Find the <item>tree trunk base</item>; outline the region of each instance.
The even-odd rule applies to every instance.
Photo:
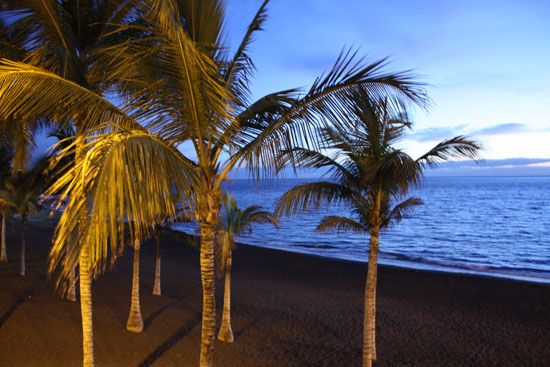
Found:
[[[152,294],[156,296],[160,296],[161,295],[161,291],[160,282],[158,284],[156,281],[153,289]]]
[[[141,314],[139,311],[132,311],[127,322],[126,329],[131,332],[139,333],[143,331],[143,322]]]
[[[231,326],[227,325],[227,326],[222,325],[218,334],[217,339],[223,342],[230,343],[232,343],[234,340],[233,332],[232,331]]]

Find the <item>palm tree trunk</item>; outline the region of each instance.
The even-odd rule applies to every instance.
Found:
[[[26,216],[22,216],[22,223],[21,244],[20,265],[20,274],[21,276],[25,276],[26,270],[25,251],[26,253],[26,234],[27,220]]]
[[[83,336],[82,340],[83,346],[83,367],[94,367],[94,361],[93,327],[92,300],[92,266],[90,256],[90,247],[84,242],[88,219],[88,209],[84,205],[79,213],[78,235],[76,240],[79,241],[79,277],[82,328]],[[76,147],[75,158],[75,165],[84,159],[85,155],[84,145],[85,139],[81,126],[78,122],[78,116],[75,116],[76,131],[75,140]]]
[[[75,270],[74,268],[70,274],[69,283],[69,287],[67,295],[67,299],[71,301],[76,302],[76,268]]]
[[[6,211],[2,211],[2,215],[1,234],[1,252],[0,261],[4,262],[8,262],[7,254],[5,233],[6,229]]]
[[[368,270],[366,281],[365,294],[365,302],[363,332],[363,367],[372,367],[373,360],[375,359],[375,335],[376,301],[377,266],[377,261],[379,246],[379,227],[375,227],[371,229],[370,247],[369,251]]]
[[[234,341],[233,333],[231,326],[231,288],[230,286],[231,280],[232,252],[233,251],[229,251],[226,264],[225,273],[224,296],[224,300],[222,318],[220,329],[218,336],[219,340],[230,343]]]
[[[200,367],[211,367],[213,359],[213,350],[215,337],[216,319],[215,284],[215,271],[214,242],[214,228],[210,221],[201,224],[200,266],[201,270],[201,276],[203,292],[203,306],[201,332]]]
[[[83,335],[83,367],[94,367],[94,357],[92,313],[92,299],[91,272],[89,247],[82,244],[79,255],[80,282],[80,294],[81,312]]]
[[[158,233],[155,235],[156,245],[156,260],[155,273],[154,282],[153,295],[157,295],[160,296],[161,294],[161,249],[160,236]]]
[[[67,294],[67,299],[71,301],[76,302],[76,267],[70,272],[69,277],[69,286]],[[67,247],[71,247],[74,245],[74,241],[78,241],[76,234],[77,233],[73,233],[67,237]]]
[[[134,248],[133,271],[132,291],[131,302],[131,306],[129,316],[126,327],[128,331],[139,333],[143,330],[143,321],[141,312],[140,308],[139,285],[139,269],[140,265],[139,261],[140,253],[140,239],[136,238],[134,241]]]

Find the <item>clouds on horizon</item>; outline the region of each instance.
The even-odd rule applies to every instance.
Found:
[[[464,135],[472,137],[482,137],[512,134],[530,132],[544,132],[549,130],[548,128],[534,129],[523,123],[501,123],[477,129],[470,128],[469,125],[464,124],[451,127],[436,127],[414,130],[408,134],[407,139],[419,142],[424,142],[437,141],[459,135]]]

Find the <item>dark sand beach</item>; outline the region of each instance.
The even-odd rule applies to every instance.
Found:
[[[383,267],[380,271],[377,338],[379,359],[376,366],[550,366],[550,286],[502,280]],[[218,342],[215,351],[215,365],[224,367],[293,366],[360,366],[362,309],[365,265],[241,246],[234,254],[233,290],[233,325],[236,341],[230,345]],[[127,332],[125,326],[130,304],[131,270],[131,251],[127,251],[114,270],[100,277],[93,285],[94,330],[96,362],[98,366],[198,366],[201,294],[197,249],[178,241],[174,233],[166,232],[163,243],[162,297],[151,295],[153,277],[154,255],[151,243],[144,245],[142,253],[141,287],[142,307],[145,329],[140,335]],[[0,366],[81,366],[81,333],[79,304],[59,299],[46,275],[46,261],[52,230],[44,226],[31,226],[29,230],[27,277],[18,276],[19,235],[13,232],[8,233],[9,264],[0,263]]]

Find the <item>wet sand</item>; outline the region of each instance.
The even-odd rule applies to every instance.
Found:
[[[375,366],[550,366],[550,286],[503,280],[385,267],[381,267],[379,276],[377,341],[379,359]],[[361,354],[362,307],[365,265],[242,246],[234,252],[233,291],[233,327],[236,341],[232,344],[216,343],[215,366],[231,367],[310,366],[360,366]],[[130,302],[132,251],[127,251],[114,270],[100,277],[93,286],[95,352],[96,366],[198,366],[201,296],[198,251],[172,232],[165,232],[163,243],[162,296],[153,296],[154,245],[147,242],[142,249],[141,287],[142,307],[145,329],[141,334],[128,333],[125,328]],[[18,276],[19,235],[15,231],[8,234],[9,263],[0,263],[0,366],[81,366],[81,333],[79,304],[59,299],[46,275],[46,261],[52,229],[34,225],[28,230],[27,277]]]

